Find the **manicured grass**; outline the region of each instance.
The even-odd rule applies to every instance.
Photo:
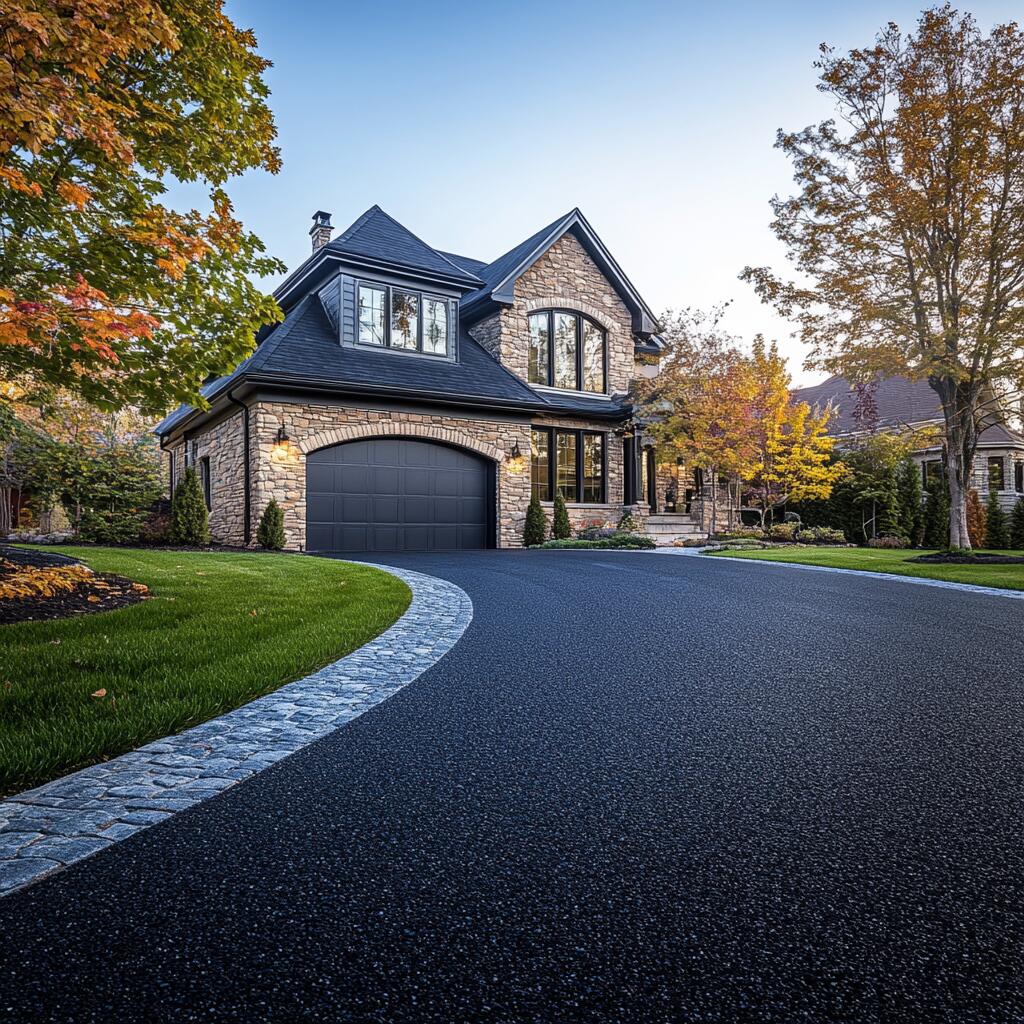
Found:
[[[121,610],[60,620],[0,626],[0,792],[11,793],[134,748],[231,710],[339,658],[373,639],[404,613],[412,597],[406,584],[376,569],[319,558],[277,554],[211,553],[67,547],[54,549],[80,558],[97,571],[122,575],[150,586],[152,598]],[[100,688],[107,691],[103,698],[89,696]]]
[[[929,552],[918,550],[897,550],[862,548],[817,548],[809,547],[708,553],[715,557],[745,558],[881,572],[1008,589],[1024,590],[1024,564],[978,565],[912,563],[910,559]]]

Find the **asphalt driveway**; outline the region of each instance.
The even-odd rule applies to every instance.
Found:
[[[651,554],[551,552],[391,557],[393,563],[452,579],[472,596],[475,619],[456,648],[420,679],[348,726],[244,784],[0,902],[0,1020],[27,1022],[131,1021],[630,1022],[1010,1022],[1024,1019],[1024,625],[1021,602],[893,582]]]

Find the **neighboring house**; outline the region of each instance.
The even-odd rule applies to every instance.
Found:
[[[919,430],[927,444],[912,455],[921,468],[923,485],[927,491],[931,482],[941,478],[943,417],[938,397],[925,381],[913,381],[895,375],[889,378],[879,378],[873,391],[874,413],[879,429]],[[1024,493],[1024,435],[1009,427],[1005,411],[993,405],[990,424],[981,431],[972,473],[972,483],[984,500],[990,490],[996,490],[1004,507],[1011,508]],[[822,408],[831,403],[835,413],[829,430],[837,437],[852,437],[864,428],[856,419],[857,395],[848,380],[841,376],[834,376],[819,384],[793,391],[793,400],[806,402],[813,407]]]
[[[314,215],[312,254],[274,293],[286,315],[283,322],[259,333],[256,351],[231,374],[205,385],[206,410],[183,406],[156,427],[163,447],[170,453],[172,488],[187,465],[195,465],[204,485],[213,539],[227,544],[252,544],[260,516],[272,497],[284,508],[287,547],[307,550],[390,551],[520,546],[531,490],[549,509],[556,491],[563,493],[575,526],[594,520],[616,522],[627,507],[646,520],[654,493],[652,453],[637,446],[629,425],[631,383],[662,351],[655,317],[579,210],[573,210],[490,263],[435,250],[374,205],[333,241],[329,214]]]

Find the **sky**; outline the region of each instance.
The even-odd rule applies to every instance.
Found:
[[[337,233],[375,203],[434,247],[490,261],[573,207],[579,206],[653,310],[690,306],[706,309],[729,302],[723,326],[746,341],[759,331],[778,340],[797,384],[821,380],[824,374],[803,369],[804,353],[788,324],[763,305],[737,275],[746,264],[786,268],[785,253],[770,231],[770,197],[792,191],[791,169],[774,144],[777,129],[794,130],[831,115],[830,102],[816,90],[815,58],[822,41],[844,50],[869,44],[887,20],[911,28],[922,6],[900,0],[810,3],[523,0],[516,2],[413,2],[229,0],[226,11],[236,24],[255,30],[260,52],[275,64],[267,75],[284,163],[280,174],[248,173],[229,188],[242,220],[292,269],[308,255],[310,217],[317,208],[331,212]],[[970,8],[984,28],[1021,14],[1020,2],[976,2]],[[200,198],[182,186],[171,199],[194,202]]]

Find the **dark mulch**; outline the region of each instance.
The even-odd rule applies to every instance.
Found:
[[[61,619],[70,616],[111,610],[139,602],[149,596],[145,589],[140,590],[134,581],[115,575],[95,574],[90,580],[79,585],[72,591],[50,597],[10,598],[0,599],[0,625],[28,621]],[[47,567],[75,564],[77,560],[60,554],[36,549],[25,549],[0,546],[0,581],[10,572],[1,562],[38,567]]]
[[[992,554],[985,553],[979,554],[938,553],[923,555],[908,559],[907,561],[928,564],[977,564],[981,565],[1002,564],[1024,564],[1024,556]]]

